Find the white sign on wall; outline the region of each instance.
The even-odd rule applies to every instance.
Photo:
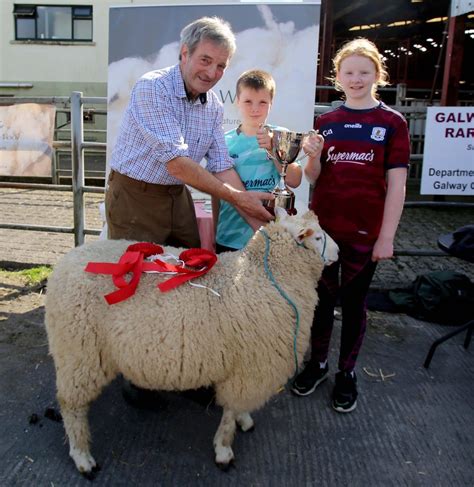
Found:
[[[41,104],[25,103],[22,104],[0,107],[0,175],[19,176],[51,176],[53,139],[55,124],[55,106]]]
[[[427,115],[422,177],[420,194],[433,195],[474,195],[474,107],[428,107]]]

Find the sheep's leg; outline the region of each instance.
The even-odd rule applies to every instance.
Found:
[[[236,421],[239,426],[243,432],[245,432],[253,430],[254,426],[254,422],[252,418],[248,412],[243,412],[236,415]]]
[[[97,464],[90,452],[90,435],[88,417],[89,406],[99,395],[103,388],[114,379],[115,373],[101,357],[101,352],[95,344],[97,338],[96,334],[77,333],[77,337],[83,337],[82,341],[69,339],[68,336],[56,336],[54,344],[61,343],[65,350],[56,347],[52,352],[56,369],[57,397],[63,419],[63,423],[69,442],[69,453],[79,471],[88,478],[98,469]],[[69,320],[74,325],[80,326]]]
[[[82,474],[87,475],[97,468],[97,464],[90,452],[90,433],[87,415],[88,411],[88,405],[78,408],[69,408],[63,404],[61,410],[64,425],[69,442],[70,449],[69,454],[75,463],[77,468]]]
[[[90,452],[90,439],[89,422],[87,415],[89,408],[89,402],[83,401],[83,405],[78,405],[77,396],[74,401],[64,400],[64,396],[58,395],[58,399],[64,426],[69,442],[69,455],[74,461],[79,472],[87,477],[91,476],[94,471],[98,470],[98,466]]]
[[[233,441],[236,429],[236,415],[234,411],[224,408],[223,415],[219,426],[214,438],[215,460],[216,463],[220,468],[227,469],[233,460],[234,456],[231,446]]]

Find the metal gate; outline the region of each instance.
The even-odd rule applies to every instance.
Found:
[[[82,92],[73,92],[71,97],[58,97],[26,98],[20,97],[0,99],[0,104],[27,103],[70,104],[70,128],[71,136],[70,141],[55,140],[54,149],[71,149],[71,165],[72,169],[71,180],[71,185],[54,184],[58,179],[58,170],[55,157],[53,158],[52,179],[53,184],[46,184],[15,182],[0,182],[0,187],[57,191],[67,191],[73,193],[73,209],[74,223],[73,227],[48,226],[24,224],[0,223],[0,228],[48,232],[67,233],[73,233],[75,246],[83,244],[86,235],[100,235],[101,230],[85,228],[85,213],[84,196],[85,192],[96,193],[104,193],[104,188],[85,185],[84,168],[84,149],[91,149],[106,152],[106,143],[101,142],[84,141],[84,127],[83,123],[84,105],[88,104],[99,105],[106,105],[107,99],[103,97],[83,97]]]
[[[72,170],[71,179],[71,185],[54,184],[58,181],[58,169],[53,158],[52,184],[42,184],[18,182],[0,182],[0,187],[57,191],[68,191],[73,193],[73,203],[74,223],[73,227],[48,226],[10,223],[0,223],[0,228],[48,232],[73,233],[75,246],[83,244],[85,240],[85,235],[100,235],[101,229],[90,229],[85,227],[85,214],[84,193],[104,193],[105,187],[85,186],[84,167],[84,150],[95,150],[106,153],[106,142],[84,141],[84,105],[106,105],[108,100],[104,97],[83,97],[82,92],[73,92],[71,97],[44,97],[36,98],[26,97],[0,98],[0,105],[16,103],[35,103],[70,104],[70,129],[71,137],[70,141],[55,140],[54,149],[70,149]],[[409,176],[409,181],[419,179],[421,174],[424,127],[426,116],[426,106],[414,105],[416,106],[398,106],[394,108],[404,114],[408,122],[412,139],[412,153],[410,158],[411,166]],[[450,206],[463,207],[474,207],[474,203],[447,202],[441,201],[406,201],[405,208]],[[432,250],[412,249],[398,249],[394,254],[405,256],[447,256],[444,252]],[[315,105],[315,115],[331,110],[331,106],[322,105]],[[101,112],[106,115],[106,108]]]

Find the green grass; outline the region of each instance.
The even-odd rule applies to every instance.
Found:
[[[20,277],[25,283],[29,285],[33,285],[38,284],[47,279],[51,272],[52,272],[52,268],[48,266],[40,266],[29,269],[25,269],[16,271],[9,271],[0,269],[0,276]]]

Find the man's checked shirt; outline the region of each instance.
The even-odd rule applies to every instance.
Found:
[[[233,167],[233,161],[228,154],[222,127],[223,117],[223,107],[212,90],[208,91],[205,103],[203,95],[194,101],[188,101],[179,65],[175,66],[147,73],[138,80],[132,91],[130,101],[123,118],[115,147],[111,159],[111,169],[134,179],[155,184],[182,184],[184,182],[168,174],[167,162],[177,157],[188,157],[199,163],[204,157],[207,161],[207,170],[215,174]]]

